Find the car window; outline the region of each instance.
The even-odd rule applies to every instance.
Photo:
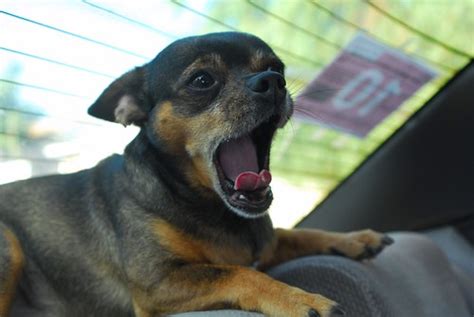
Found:
[[[112,80],[133,67],[149,61],[164,47],[179,37],[221,31],[240,31],[252,33],[266,40],[286,64],[287,85],[296,102],[298,115],[277,136],[272,150],[271,167],[274,178],[272,183],[275,199],[270,213],[276,226],[291,227],[309,212],[430,98],[474,56],[474,2],[470,0],[448,1],[337,1],[329,0],[307,1],[179,1],[140,1],[126,2],[93,0],[75,1],[33,1],[3,0],[0,7],[0,183],[53,173],[69,173],[93,166],[101,159],[115,152],[121,153],[124,147],[137,133],[137,129],[97,120],[87,116],[86,109]],[[433,70],[433,75],[363,136],[358,136],[316,115],[305,117],[303,112],[298,110],[298,96],[302,94],[322,99],[329,93],[323,89],[313,91],[307,86],[332,63],[356,37],[361,35],[407,56],[411,60]]]

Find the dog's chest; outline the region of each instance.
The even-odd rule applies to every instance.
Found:
[[[159,242],[165,249],[180,258],[188,262],[197,263],[227,264],[249,266],[253,264],[256,260],[255,253],[251,245],[228,237],[222,237],[222,239],[200,239],[184,232],[164,221],[156,221],[154,233],[158,236]]]

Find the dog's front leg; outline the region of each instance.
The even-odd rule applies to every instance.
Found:
[[[137,317],[144,317],[161,316],[173,313],[231,307],[249,311],[255,311],[260,312],[270,317],[317,317],[338,316],[343,315],[336,303],[320,295],[308,293],[300,289],[292,287],[277,281],[262,273],[246,267],[224,265],[186,264],[173,269],[152,289],[135,289],[133,293],[135,310]]]
[[[263,270],[298,257],[317,254],[332,254],[345,256],[353,259],[360,260],[371,258],[378,254],[386,246],[394,241],[386,235],[368,229],[346,233],[340,233],[311,229],[295,229],[291,230],[279,229],[275,229],[275,232],[273,244],[264,251],[259,264],[259,269]]]

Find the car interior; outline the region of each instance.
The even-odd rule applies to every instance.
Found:
[[[341,304],[348,316],[474,316],[474,146],[474,3],[469,0],[454,3],[449,1],[301,1],[138,1],[131,3],[107,1],[84,0],[71,2],[61,1],[40,4],[6,0],[0,6],[0,24],[9,32],[0,32],[0,184],[41,175],[73,172],[90,167],[111,153],[120,152],[138,131],[87,117],[86,110],[93,100],[116,75],[144,62],[176,38],[196,34],[231,30],[252,33],[267,41],[285,63],[288,87],[295,101],[295,118],[277,136],[273,146],[271,163],[275,200],[269,212],[275,226],[289,228],[313,228],[345,232],[369,228],[389,234],[396,241],[373,260],[359,262],[333,255],[316,255],[299,259],[271,268],[267,273],[278,280],[333,299]],[[311,83],[336,62],[351,41],[361,33],[400,53],[404,57],[433,70],[433,77],[393,107],[365,135],[357,135],[333,122],[298,109],[298,98],[307,95],[319,100],[332,97],[326,90],[311,91]],[[263,316],[258,313],[231,310],[179,313],[183,317],[218,316]],[[156,20],[150,12],[154,12],[164,18]],[[440,23],[441,14],[451,23]],[[81,22],[90,19],[90,27]]]

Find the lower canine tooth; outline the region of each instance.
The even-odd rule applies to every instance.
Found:
[[[244,195],[240,194],[238,197],[238,199],[242,200],[246,200],[246,197]]]

